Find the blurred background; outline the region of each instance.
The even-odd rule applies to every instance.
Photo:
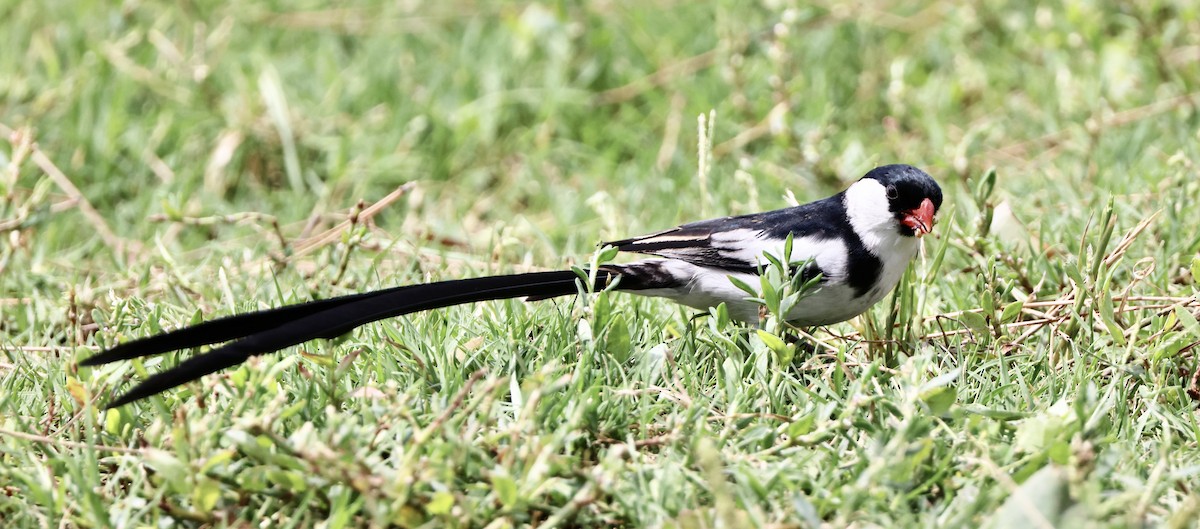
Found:
[[[912,512],[941,512],[950,522],[975,523],[1008,494],[954,458],[965,451],[958,427],[998,445],[974,444],[1022,481],[1049,459],[1087,466],[1093,445],[1107,450],[1096,473],[1076,480],[1096,519],[1152,523],[1197,506],[1194,469],[1156,481],[1146,454],[1164,446],[1161,462],[1195,452],[1192,336],[1200,327],[1170,307],[1195,307],[1200,191],[1200,3],[1185,1],[732,1],[614,0],[542,2],[422,1],[284,2],[0,0],[0,348],[0,377],[8,380],[1,424],[36,437],[10,446],[29,451],[39,435],[77,437],[92,430],[50,411],[86,401],[70,359],[121,336],[141,335],[207,315],[417,281],[562,266],[587,261],[599,241],[654,231],[692,220],[778,208],[834,194],[877,164],[908,162],[939,179],[948,199],[918,279],[920,332],[959,331],[938,341],[944,363],[961,353],[979,376],[964,376],[957,400],[993,410],[950,428],[931,422],[902,432],[912,444],[891,444],[894,423],[867,413],[846,436],[900,457],[935,446],[941,460],[888,469],[917,476],[886,492],[841,470],[850,450],[815,448],[832,488],[804,485],[817,507],[780,496],[769,510],[840,525],[863,520],[888,526]],[[631,322],[635,360],[670,334],[676,311],[654,302],[620,301],[620,308],[653,314],[652,324]],[[1006,330],[965,310],[1013,320],[1073,317],[1022,302],[1061,298],[1077,312],[1066,329]],[[1142,320],[1083,305],[1084,292],[1161,298]],[[620,512],[589,506],[595,523],[660,521],[677,515],[690,498]],[[1031,410],[1048,414],[1027,439],[1055,439],[1057,444],[1015,441],[1006,421]],[[698,121],[711,123],[711,172],[699,177]],[[638,415],[620,409],[596,413],[614,438]],[[114,370],[85,384],[99,392],[132,373]],[[130,437],[127,423],[110,418],[111,444]],[[1077,423],[1065,420],[1059,400],[1079,402]],[[44,463],[61,469],[52,456],[29,456],[29,477]],[[332,422],[350,417],[324,414],[320,399],[305,415]],[[577,343],[571,322],[558,331],[568,353]],[[856,453],[863,466],[891,460],[865,449]],[[866,322],[880,325],[896,311],[881,305]],[[661,449],[690,462],[691,443]],[[168,422],[155,422],[147,442],[158,445]],[[720,398],[705,381],[691,398]],[[720,450],[743,450],[722,429]],[[623,381],[625,367],[618,361],[604,376]],[[89,479],[73,481],[91,504]],[[721,428],[701,415],[695,431]],[[484,319],[473,332],[500,333]],[[504,353],[479,362],[506,366]],[[572,492],[547,503],[569,507]],[[788,398],[772,412],[790,415]],[[647,422],[669,412],[647,409]]]
[[[277,218],[286,237],[294,237],[314,215],[345,215],[360,199],[372,204],[408,181],[417,183],[405,198],[372,219],[396,239],[461,243],[471,253],[545,264],[590,251],[596,241],[714,215],[781,207],[785,189],[802,201],[833,193],[877,163],[906,162],[927,169],[955,194],[990,167],[998,168],[1000,197],[1019,197],[1012,210],[1047,232],[1079,221],[1112,194],[1144,194],[1187,181],[1178,172],[1197,142],[1192,94],[1200,76],[1195,7],[1189,3],[839,2],[364,2],[327,5],[315,2],[169,2],[46,2],[4,5],[0,123],[30,137],[100,214],[91,220],[28,159],[4,179],[3,219],[22,225],[3,254],[5,267],[29,270],[143,262],[152,254],[119,261],[92,222],[105,221],[116,238],[169,251],[277,250],[269,239],[239,240],[256,230],[242,225],[178,225],[174,220],[257,211]],[[696,180],[696,117],[716,111],[714,166],[706,187]],[[70,281],[84,284],[119,268],[80,269]],[[6,296],[39,285],[3,280]]]

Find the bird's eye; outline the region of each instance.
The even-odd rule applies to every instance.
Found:
[[[897,188],[893,185],[888,185],[886,188],[886,197],[891,200],[895,200],[898,196],[898,192]]]

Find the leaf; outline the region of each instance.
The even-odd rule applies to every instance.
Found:
[[[603,328],[607,323],[612,311],[611,309],[612,305],[610,298],[606,293],[600,293],[594,297],[593,307],[594,321],[597,328]]]
[[[987,170],[976,186],[974,197],[976,204],[982,208],[983,204],[990,198],[994,191],[996,180],[996,169],[993,167]]]
[[[1113,304],[1111,296],[1107,292],[1107,287],[1096,298],[1098,305],[1100,318],[1103,323],[1116,344],[1123,347],[1126,343],[1123,330],[1115,319]],[[1108,282],[1106,280],[1105,288]]]
[[[782,339],[768,332],[761,329],[756,330],[758,336],[770,350],[778,354],[782,352],[786,344]]]
[[[1001,323],[1010,323],[1016,320],[1024,306],[1024,301],[1015,301],[1005,306],[1001,315]]]
[[[307,490],[307,484],[302,474],[296,471],[281,469],[272,469],[267,471],[267,476],[268,480],[292,492],[298,493]]]
[[[421,511],[416,508],[409,505],[403,505],[400,509],[396,510],[393,515],[393,526],[406,528],[422,526],[427,520]],[[348,522],[346,526],[352,526]]]
[[[796,515],[800,517],[805,523],[807,527],[820,527],[823,525],[817,509],[808,499],[802,491],[796,491],[792,496],[792,506]]]
[[[770,262],[770,267],[776,270],[783,271],[787,269],[785,264],[783,260],[779,257],[770,252],[764,252],[762,256]]]
[[[726,357],[722,364],[722,372],[724,380],[724,388],[727,394],[726,398],[730,401],[735,401],[738,390],[742,388],[739,366],[735,362],[732,357]]]
[[[710,309],[715,316],[716,325],[718,330],[723,330],[732,324],[732,319],[729,313],[728,306],[723,302],[713,309]]]
[[[1063,270],[1079,289],[1086,288],[1087,284],[1083,278],[1080,261],[1076,258],[1068,258],[1064,264]]]
[[[333,357],[329,355],[311,353],[305,350],[300,350],[300,356],[317,364],[323,367],[333,367],[335,364]]]
[[[759,338],[763,341],[764,345],[776,355],[781,365],[785,366],[790,365],[794,357],[796,348],[794,344],[788,344],[781,338],[769,332],[759,329],[756,331]]]
[[[737,288],[747,293],[751,297],[756,299],[759,295],[759,291],[744,281],[730,274],[727,279]]]
[[[995,294],[989,289],[983,292],[981,298],[981,308],[988,314],[995,314]],[[980,273],[979,280],[982,284],[986,284],[987,279]]]
[[[796,344],[786,344],[784,351],[780,355],[779,359],[780,365],[785,366],[791,365],[794,359],[797,348]]]
[[[780,291],[773,285],[765,284],[762,292],[766,307],[773,313],[777,314],[781,298]],[[764,276],[764,283],[767,281],[766,276]]]
[[[228,378],[234,387],[243,388],[250,376],[250,370],[244,366],[235,370],[228,375]],[[334,364],[332,357],[326,357],[328,361],[328,366],[333,366]]]
[[[171,453],[158,449],[148,449],[145,454],[146,461],[155,471],[156,475],[163,479],[167,486],[176,491],[187,491],[187,477],[189,473],[186,465]]]
[[[119,435],[121,428],[120,411],[110,408],[105,411],[104,419],[105,427],[105,432],[111,435]]]
[[[619,253],[619,248],[609,245],[607,245],[599,251],[596,257],[596,263],[606,263],[612,261]]]
[[[1066,440],[1057,440],[1049,446],[1047,452],[1050,460],[1063,465],[1069,464],[1072,453],[1070,445]]]
[[[1062,515],[1070,505],[1066,472],[1057,466],[1050,463],[1036,472],[1020,486],[1012,492],[1006,501],[991,515],[984,526],[988,529],[1027,529],[1033,527],[1057,527]]]
[[[947,386],[957,380],[962,372],[962,368],[957,368],[939,375],[922,384],[923,389],[927,390]]]
[[[436,515],[440,515],[449,514],[454,505],[454,495],[445,491],[440,491],[435,493],[427,505],[426,510],[429,514]]]
[[[518,499],[518,489],[516,483],[512,478],[502,471],[497,471],[492,473],[491,478],[491,482],[498,499],[506,508],[511,509],[516,506]]]
[[[605,344],[606,351],[615,359],[619,362],[623,363],[630,357],[631,349],[631,333],[624,317],[617,316],[609,327]]]
[[[963,406],[963,410],[969,413],[1002,421],[1011,421],[1023,419],[1029,417],[1029,413],[1003,409],[998,409],[975,406]]]
[[[1076,420],[1076,415],[1072,413],[1070,407],[1066,401],[1059,401],[1045,410],[1021,423],[1016,432],[1013,447],[1018,451],[1031,454],[1037,454],[1047,449],[1057,439],[1064,439],[1077,428],[1072,427]]]
[[[577,333],[578,337],[581,342],[593,342],[594,337],[590,323],[585,319],[580,319],[577,328]]]
[[[79,407],[84,407],[89,399],[88,397],[86,388],[73,376],[68,376],[66,382],[68,391]]]
[[[215,480],[207,478],[200,478],[193,489],[192,494],[192,500],[198,510],[202,512],[210,512],[215,508],[221,496],[221,490],[220,486]]]
[[[816,413],[809,413],[788,425],[787,430],[787,434],[793,439],[800,437],[809,433],[815,429],[816,421]]]
[[[240,488],[250,492],[259,492],[268,489],[268,484],[265,475],[265,466],[259,466],[252,467],[236,474],[236,482]]]
[[[207,459],[201,467],[199,473],[204,475],[217,467],[232,460],[236,452],[234,449],[227,449],[218,452]]]
[[[1200,285],[1200,256],[1192,258],[1190,269],[1194,288],[1198,285]]]
[[[971,312],[967,312],[960,315],[961,321],[969,327],[972,331],[985,333],[989,332],[990,328],[985,317],[979,313]]]
[[[1175,309],[1175,314],[1183,328],[1194,335],[1195,337],[1200,338],[1200,324],[1191,312],[1184,307],[1178,305]]]
[[[957,399],[957,391],[955,387],[951,386],[942,386],[925,391],[921,394],[921,398],[928,408],[931,413],[938,416],[946,416]]]

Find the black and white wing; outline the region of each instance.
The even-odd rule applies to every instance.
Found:
[[[755,214],[720,218],[686,224],[672,229],[643,236],[604,243],[623,251],[646,254],[683,261],[698,266],[717,269],[731,273],[756,274],[764,262],[763,252],[781,253],[787,236],[791,234],[793,238],[792,260],[812,259],[820,266],[822,260],[833,266],[846,257],[845,236],[850,229],[845,220],[845,210],[839,195],[827,199],[795,207]],[[813,269],[809,273],[827,273],[836,271]]]

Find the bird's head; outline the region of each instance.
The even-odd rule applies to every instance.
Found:
[[[847,189],[846,207],[853,223],[867,229],[878,228],[895,228],[902,236],[917,237],[930,233],[934,225],[936,215],[942,203],[942,192],[936,181],[928,173],[909,165],[898,164],[876,167]]]

